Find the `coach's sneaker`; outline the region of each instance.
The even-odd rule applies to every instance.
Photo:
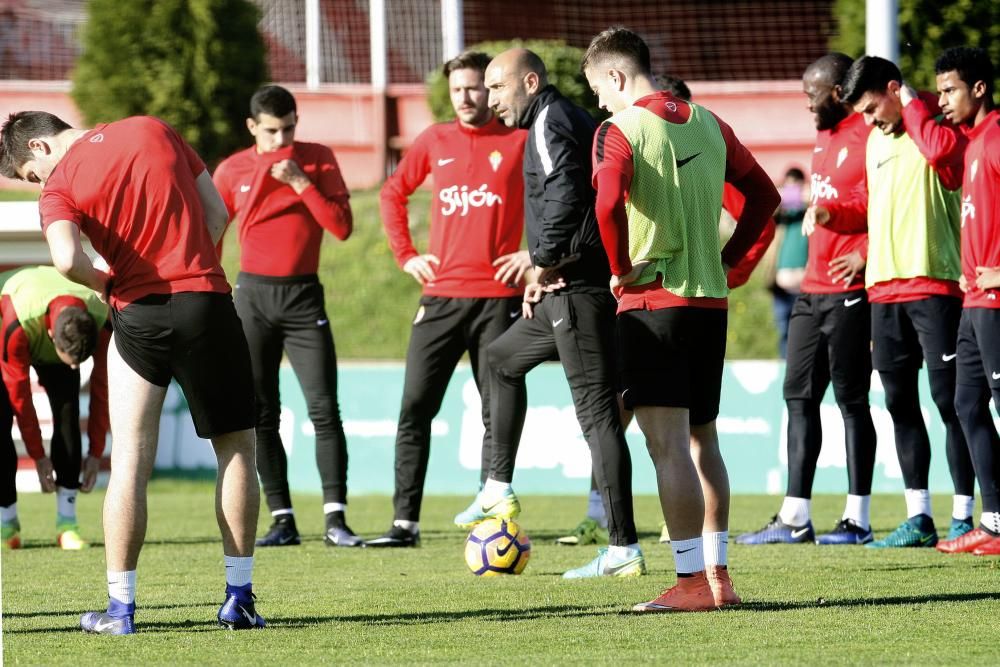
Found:
[[[975,548],[971,553],[977,556],[1000,556],[1000,538],[996,538]]]
[[[769,523],[758,531],[741,534],[735,540],[736,544],[751,545],[786,543],[810,543],[815,541],[815,533],[811,520],[801,526],[794,526],[786,524],[782,521],[779,515],[774,515]]]
[[[952,518],[951,521],[947,540],[954,540],[975,529],[975,525],[971,516],[965,519],[956,519]]]
[[[972,553],[977,548],[993,540],[997,539],[998,536],[990,533],[980,528],[976,528],[956,538],[939,542],[936,546],[937,550],[944,553]]]
[[[706,576],[713,595],[714,602],[717,607],[732,606],[741,604],[741,599],[734,589],[727,567],[720,565],[715,565],[706,567]]]
[[[830,533],[819,535],[816,540],[817,545],[857,545],[866,544],[873,541],[873,533],[870,528],[866,529],[857,524],[856,522],[850,519],[841,519]]]
[[[57,545],[64,550],[80,550],[88,547],[89,545],[79,534],[77,524],[64,523],[57,526]]]
[[[664,521],[661,526],[661,530],[658,542],[661,544],[670,544],[671,540],[668,528]]]
[[[938,536],[932,518],[926,515],[922,514],[908,519],[883,539],[868,543],[864,547],[877,549],[886,548],[917,547],[934,547],[938,541]]]
[[[251,584],[244,586],[226,586],[226,598],[218,613],[218,619],[220,626],[232,630],[256,629],[265,627],[266,623],[263,617],[256,613],[254,603],[255,597],[251,590]]]
[[[346,523],[343,512],[338,511],[326,514],[326,529],[324,537],[324,541],[327,546],[360,547],[365,546],[363,540],[354,533]]]
[[[88,612],[82,615],[80,621],[81,628],[84,632],[111,635],[129,635],[135,632],[134,623],[135,603],[126,604],[110,598],[107,612]]]
[[[19,549],[22,545],[20,535],[20,526],[18,519],[0,524],[0,538],[3,549]]]
[[[692,575],[678,578],[676,585],[669,589],[653,600],[635,605],[632,609],[633,612],[647,613],[670,612],[696,612],[713,610],[717,607],[714,596],[704,571]]]
[[[261,547],[290,546],[299,545],[301,541],[293,515],[280,515],[275,520],[266,534],[255,542],[256,546]]]
[[[626,577],[639,576],[646,573],[644,557],[640,549],[628,549],[629,554],[623,558],[617,558],[610,556],[608,547],[598,548],[598,556],[586,565],[568,571],[563,574],[563,579],[575,579],[605,576],[614,577]]]
[[[420,536],[419,531],[411,531],[405,528],[394,525],[384,535],[365,542],[365,547],[384,548],[399,548],[416,547],[420,545]]]
[[[606,530],[602,529],[600,525],[596,520],[589,518],[585,518],[573,530],[570,534],[556,539],[556,544],[567,546],[574,546],[603,543],[608,542],[608,534]]]

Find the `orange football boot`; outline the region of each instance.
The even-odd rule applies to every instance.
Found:
[[[716,606],[714,595],[704,571],[685,577],[678,577],[676,585],[669,589],[653,600],[635,605],[631,611],[644,613],[671,612],[694,612],[715,610]]]
[[[938,543],[935,548],[939,551],[945,553],[971,553],[978,547],[998,538],[980,528],[976,528],[954,539],[943,541]]]
[[[975,548],[971,553],[978,556],[996,556],[1000,555],[1000,538],[994,538],[994,539]]]
[[[728,570],[725,566],[717,565],[709,566],[706,570],[707,579],[713,594],[715,605],[719,607],[739,605],[741,603],[741,599],[734,589]]]

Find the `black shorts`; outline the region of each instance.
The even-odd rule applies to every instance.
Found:
[[[876,370],[889,372],[909,368],[919,368],[924,360],[929,370],[945,369],[952,367],[957,355],[956,349],[957,333],[962,311],[961,299],[948,296],[929,296],[920,300],[901,303],[875,303],[871,304],[872,356],[873,365]]]
[[[994,392],[1000,391],[1000,309],[986,308],[965,308],[962,313],[958,332],[957,353],[957,384],[976,386],[987,386]]]
[[[798,296],[791,312],[788,337],[783,395],[785,400],[822,400],[828,385],[832,382],[838,404],[848,404],[868,401],[872,369],[870,309],[865,290],[860,289],[844,293],[816,294],[804,293]]]
[[[247,343],[230,294],[203,292],[188,292],[170,295],[151,295],[112,312],[115,344],[124,361],[140,376],[154,385],[166,387],[174,377],[183,391],[199,437],[207,438],[255,427],[255,418],[252,369]]]
[[[624,405],[628,409],[645,406],[687,408],[690,412],[690,425],[705,425],[718,417],[726,343],[727,310],[692,307],[678,307],[657,310],[630,310],[618,314],[618,347]]]

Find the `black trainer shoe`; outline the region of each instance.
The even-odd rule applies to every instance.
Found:
[[[326,514],[326,531],[324,537],[324,541],[327,546],[360,547],[365,547],[364,541],[355,534],[346,523],[343,512],[338,511]]]
[[[300,544],[300,537],[295,524],[294,518],[289,515],[283,515],[275,520],[266,534],[255,542],[257,547],[290,546]]]
[[[419,546],[420,542],[419,530],[415,533],[401,527],[393,525],[387,533],[380,537],[364,542],[365,546],[378,548],[391,547],[395,548],[406,547],[414,547]]]

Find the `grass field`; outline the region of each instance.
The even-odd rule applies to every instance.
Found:
[[[562,581],[559,573],[592,558],[594,547],[557,547],[552,540],[581,517],[584,498],[525,497],[522,523],[534,540],[533,558],[523,576],[479,579],[467,571],[462,559],[463,533],[450,527],[450,518],[469,499],[437,496],[425,500],[422,548],[396,551],[329,549],[320,541],[321,515],[317,497],[297,497],[299,523],[306,539],[302,547],[259,551],[255,576],[258,609],[270,622],[264,631],[232,633],[216,628],[213,619],[223,594],[221,549],[212,511],[212,484],[163,480],[151,485],[151,522],[138,573],[139,634],[128,638],[90,637],[77,630],[80,613],[106,605],[102,548],[66,554],[51,546],[54,499],[33,494],[19,500],[27,548],[2,555],[4,663],[9,664],[297,664],[346,663],[627,664],[631,663],[732,664],[997,664],[996,634],[1000,615],[1000,573],[997,559],[942,555],[931,549],[871,552],[862,548],[810,546],[732,547],[731,560],[734,581],[745,602],[742,608],[705,614],[638,617],[624,612],[634,603],[654,597],[673,577],[670,550],[657,544],[657,503],[653,497],[637,497],[640,536],[650,570],[649,576],[627,580]],[[360,497],[351,499],[349,521],[358,533],[375,536],[387,527],[392,511],[387,497]],[[775,497],[740,497],[734,501],[734,531],[756,528],[779,506]],[[900,520],[902,498],[884,496],[873,500],[875,531],[885,533]],[[80,498],[83,535],[99,543],[100,494]],[[816,497],[813,516],[819,527],[833,526],[842,504],[838,497]],[[949,498],[935,498],[935,510],[941,521],[948,515]]]

